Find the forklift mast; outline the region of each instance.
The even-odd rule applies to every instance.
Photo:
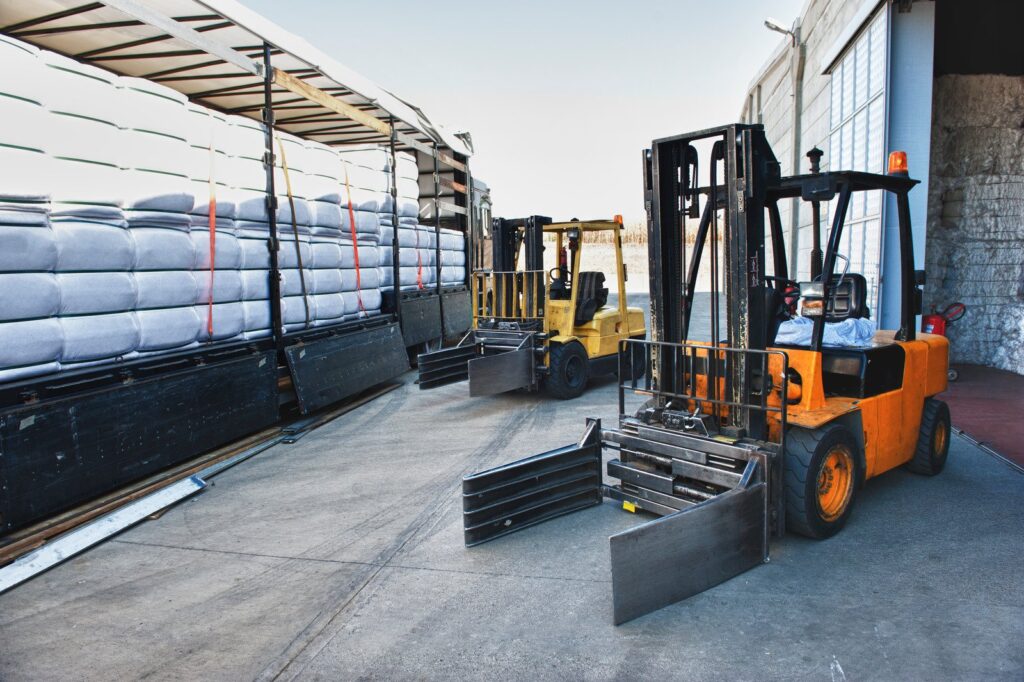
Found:
[[[779,181],[780,168],[760,125],[733,124],[653,141],[651,148],[644,151],[644,185],[650,254],[651,332],[653,341],[675,344],[697,340],[738,350],[762,350],[766,349],[765,272],[765,212],[768,190]],[[726,435],[765,438],[765,412],[739,407],[750,403],[767,382],[760,369],[751,366],[746,353],[725,353],[723,368],[719,362],[708,363],[709,399],[722,399],[740,408],[714,412],[715,427]],[[685,374],[675,355],[663,347],[654,347],[651,360],[651,379],[657,395],[684,393]],[[690,329],[699,264],[710,237],[710,329]],[[707,184],[701,186],[698,146],[711,147]],[[726,296],[724,336],[720,295]],[[687,224],[699,215],[700,219],[695,232]],[[719,379],[723,379],[725,396],[718,396]],[[725,244],[720,263],[717,245]],[[692,250],[687,242],[693,234]]]
[[[553,222],[550,217],[535,215],[529,217],[516,219],[494,218],[492,222],[493,256],[492,271],[497,272],[510,272],[518,270],[535,271],[544,270],[543,255],[544,250],[543,239],[543,227]],[[518,263],[518,254],[524,245],[525,263]]]

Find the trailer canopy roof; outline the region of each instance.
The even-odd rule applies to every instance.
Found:
[[[324,54],[304,40],[288,32],[233,0],[105,0],[97,3],[78,0],[3,0],[0,4],[0,33],[103,67],[120,74],[150,79],[182,92],[192,100],[225,112],[259,119],[264,102],[264,44],[269,44],[273,74],[272,94],[277,127],[297,135],[335,146],[389,142],[391,134],[389,120],[393,118],[399,146],[426,150],[435,144],[467,157],[473,152],[468,136],[455,136],[434,123],[420,110]]]

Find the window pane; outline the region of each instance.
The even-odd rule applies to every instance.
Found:
[[[884,86],[886,66],[886,11],[881,11],[867,30],[870,49],[870,62],[869,89],[870,95],[874,95],[882,91]]]
[[[886,169],[886,160],[884,156],[884,131],[885,127],[884,114],[884,102],[882,97],[876,97],[867,108],[867,123],[868,127],[867,144],[867,158],[864,170],[869,172],[884,173]]]
[[[841,120],[841,65],[835,68],[830,76],[830,129],[836,128]]]
[[[853,111],[854,61],[852,52],[843,59],[843,108],[842,112],[843,120],[845,120],[852,115]]]
[[[855,64],[855,85],[854,106],[857,108],[861,107],[867,102],[868,96],[868,88],[869,70],[868,66],[869,54],[868,34],[864,34],[857,42],[854,52]]]
[[[850,170],[853,159],[852,151],[853,141],[853,121],[851,120],[842,126],[841,153],[841,170]]]

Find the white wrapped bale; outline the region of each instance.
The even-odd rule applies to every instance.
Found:
[[[62,364],[100,361],[117,359],[135,351],[139,345],[140,332],[135,312],[120,312],[120,313],[74,316],[63,316],[58,319],[64,339],[60,360]]]
[[[139,324],[140,334],[138,348],[139,353],[150,353],[180,349],[193,346],[200,332],[201,320],[194,307],[174,307],[138,311],[136,315]]]
[[[61,305],[60,285],[55,275],[48,272],[24,272],[22,273],[0,273],[0,322],[50,317],[59,313]]]
[[[56,269],[58,258],[58,245],[53,230],[48,227],[15,225],[0,225],[0,272],[48,272]]]
[[[40,52],[40,59],[47,67],[38,72],[48,91],[46,106],[51,115],[46,125],[48,134],[47,151],[53,160],[49,177],[52,202],[63,206],[54,213],[116,217],[116,211],[76,209],[77,204],[120,208],[124,202],[119,152],[122,148],[119,123],[123,101],[115,84],[116,78],[113,74],[49,52]]]
[[[76,220],[54,221],[51,227],[58,250],[57,270],[66,272],[75,271],[130,271],[135,263],[135,246],[130,234],[123,226],[115,226],[111,224]]]
[[[136,308],[137,292],[134,276],[131,272],[74,272],[56,274],[56,279],[60,289],[60,305],[58,314],[62,316],[107,313],[131,312]]]

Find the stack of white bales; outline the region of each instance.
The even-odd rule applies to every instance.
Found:
[[[388,165],[389,153],[381,147],[341,152],[340,157],[343,163],[342,184],[342,236],[345,241],[344,266],[346,289],[352,291],[346,301],[349,318],[377,311],[381,305],[381,289],[390,288],[392,265],[390,243],[391,235],[382,233],[385,223],[390,226],[391,218],[383,212],[390,204]],[[355,315],[351,312],[353,303],[356,311]]]
[[[223,116],[187,102],[183,95],[146,80],[120,77],[11,39],[0,37],[0,60],[6,67],[0,82],[0,243],[0,381],[200,346],[205,343],[270,335],[268,221],[263,160],[264,126],[248,119]],[[276,172],[284,326],[288,332],[379,312],[376,202],[369,206],[373,221],[356,228],[365,275],[359,278],[363,291],[356,295],[353,240],[343,228],[341,160],[331,148],[281,134],[289,169],[291,200],[282,168]],[[314,257],[313,238],[322,245]]]
[[[275,152],[277,159],[275,170],[275,188],[278,204],[276,214],[277,230],[280,241],[279,266],[281,273],[282,319],[286,333],[312,328],[317,317],[316,305],[313,295],[312,249],[310,235],[311,211],[306,195],[305,169],[307,165],[303,140],[287,134],[275,132]]]
[[[314,226],[312,230],[313,289],[317,311],[316,327],[380,313],[381,301],[377,271],[378,255],[377,251],[378,231],[376,221],[357,221],[354,232],[351,225],[345,180],[346,164],[334,150],[315,143],[307,143],[305,150],[308,170],[306,176],[308,186],[307,195],[316,199],[311,202]]]
[[[227,271],[213,279],[214,307],[209,307],[211,242],[207,217],[196,210],[209,195],[209,187],[201,187],[191,179],[209,168],[201,163],[192,145],[192,114],[188,111],[186,98],[179,93],[141,78],[120,78],[119,83],[120,103],[123,107],[121,142],[126,217],[136,252],[132,272],[137,287],[136,316],[140,329],[139,354],[148,355],[197,346],[200,341],[235,338],[241,333],[240,279],[237,272],[238,250],[226,217],[218,226],[214,238],[217,266]]]
[[[191,212],[192,226],[190,234],[194,257],[191,268],[185,267],[186,255],[182,244],[179,259],[158,259],[165,268],[164,276],[178,278],[185,284],[186,270],[191,270],[196,283],[193,300],[194,310],[200,323],[196,336],[196,343],[244,338],[246,317],[242,243],[239,237],[235,219],[242,190],[236,189],[234,168],[239,158],[234,155],[242,150],[254,155],[259,153],[231,147],[232,137],[225,117],[198,105],[187,104],[185,120],[189,147],[189,161],[186,167],[195,202]],[[262,175],[262,165],[257,159],[253,171],[258,175]],[[265,241],[261,249],[266,253]]]
[[[421,225],[418,220],[419,204],[418,169],[413,155],[402,152],[396,155],[396,169],[395,176],[398,200],[398,229],[400,289],[408,291],[432,289],[436,280],[436,236],[433,228]],[[382,261],[388,264],[386,272],[382,271],[382,286],[386,289],[393,288],[392,252],[391,245],[395,233],[394,220],[394,203],[389,193],[381,210]],[[390,173],[390,156],[384,156],[385,173]]]
[[[228,222],[238,247],[241,284],[242,334],[247,340],[271,336],[270,285],[270,253],[268,247],[270,232],[266,190],[266,169],[262,160],[266,144],[264,127],[258,122],[239,116],[223,116],[206,110],[208,114],[208,126],[216,149],[223,145],[224,166],[222,171],[215,167],[214,177],[224,176],[227,191],[223,193],[218,183],[216,193],[218,229],[222,221],[220,208],[222,194],[226,194],[226,204],[230,206],[233,219]],[[221,263],[214,261],[218,269]]]
[[[382,178],[369,167],[375,165],[374,159],[379,150],[339,153],[341,165],[341,235],[343,288],[345,304],[345,316],[347,320],[378,314],[381,308],[381,280],[378,268],[381,264],[380,243],[380,225],[377,210],[384,200]]]
[[[5,181],[17,173],[27,180],[43,180],[50,199],[48,220],[34,226],[37,232],[20,234],[29,241],[16,240],[4,250],[11,260],[7,268],[21,271],[5,275],[0,312],[5,323],[1,332],[3,378],[10,379],[133,356],[139,348],[140,328],[134,312],[138,291],[132,272],[135,249],[124,214],[124,174],[120,166],[121,140],[119,93],[114,75],[54,54],[22,49],[17,66],[2,83],[8,110],[28,103],[13,99],[27,94],[36,108],[31,119],[3,116],[4,144],[29,145],[43,155],[23,166],[15,159],[5,159]],[[8,59],[20,46],[4,41],[2,63],[10,67]],[[22,183],[16,181],[0,189],[3,194]]]
[[[466,256],[465,249],[465,235],[460,231],[447,228],[441,228],[441,281],[443,288],[466,284],[465,273]],[[443,186],[435,188],[434,176],[435,162],[431,157],[419,157],[419,190],[421,199],[420,206],[420,220],[433,225],[437,218],[433,199],[435,190],[440,189],[440,200],[454,203],[454,190],[450,187]],[[451,168],[437,167],[443,178],[454,179],[454,172]],[[439,210],[442,218],[456,216],[451,211]]]
[[[46,121],[50,115],[43,105],[47,89],[38,77],[37,50],[30,46],[0,37],[0,61],[11,76],[0,81],[0,177],[0,382],[57,370],[63,348],[63,332],[55,316],[59,310],[60,298],[55,274],[58,256],[56,237],[49,222],[51,158],[45,153],[48,141]]]
[[[452,286],[466,284],[466,251],[465,236],[461,231],[447,228],[442,228],[440,232],[441,278],[442,286]]]

